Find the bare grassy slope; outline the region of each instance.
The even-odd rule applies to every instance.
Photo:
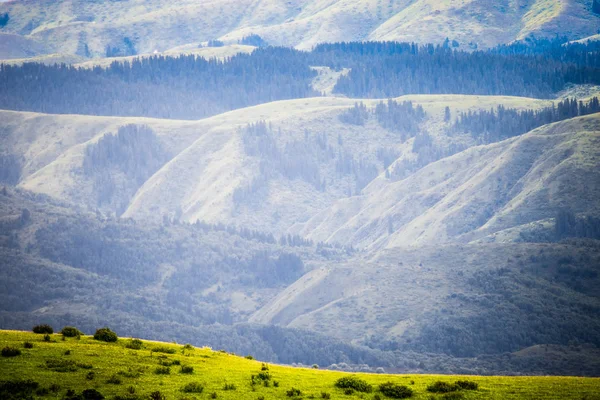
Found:
[[[2,156],[15,156],[21,163],[19,185],[26,189],[107,211],[125,212],[125,216],[137,218],[160,218],[164,215],[177,216],[191,222],[198,220],[246,225],[268,231],[284,232],[293,225],[305,221],[333,205],[335,201],[357,194],[375,176],[370,188],[387,186],[382,161],[378,155],[382,150],[393,152],[398,161],[414,159],[413,139],[404,141],[400,134],[383,129],[372,115],[363,127],[341,122],[339,115],[354,105],[355,100],[338,98],[314,98],[276,102],[234,111],[199,121],[184,121],[131,118],[50,115],[22,112],[1,112],[6,139],[2,151]],[[167,162],[145,182],[119,184],[120,189],[137,194],[131,199],[121,199],[119,204],[98,204],[99,190],[97,183],[82,171],[87,149],[108,134],[115,134],[120,126],[131,124],[147,125],[156,133]],[[547,101],[509,97],[459,96],[405,96],[397,101],[411,100],[425,108],[427,115],[424,126],[441,148],[452,143],[467,147],[476,143],[469,137],[447,137],[444,133],[443,111],[446,105],[450,105],[455,116],[459,110],[489,108],[497,104],[513,107],[540,107],[548,105]],[[249,153],[245,146],[243,128],[263,120],[271,125],[275,145],[283,156],[275,160],[270,156]],[[293,172],[312,167],[319,178],[296,176],[282,169],[288,160],[296,160],[291,165]],[[354,160],[359,171],[371,171],[366,175],[339,171],[344,161]],[[317,216],[305,227],[297,224],[290,232],[307,232],[320,239],[319,233],[312,234]],[[233,194],[251,188],[256,189],[243,200],[235,203]],[[377,101],[369,100],[366,104],[373,107]],[[347,201],[354,202],[360,197],[353,197]]]
[[[181,0],[176,2],[131,0],[118,2],[58,1],[24,0],[0,4],[0,13],[8,12],[11,18],[3,31],[37,39],[64,54],[82,54],[86,43],[91,56],[104,57],[106,45],[120,46],[126,36],[133,42],[138,53],[160,52],[179,46],[220,38],[228,42],[234,42],[251,33],[259,34],[272,44],[309,48],[320,42],[359,40],[397,40],[440,43],[447,37],[458,40],[464,48],[471,42],[482,48],[522,38],[532,33],[538,36],[561,34],[577,39],[595,34],[599,18],[593,14],[588,0],[525,0],[518,2],[491,2],[486,0],[442,1],[436,0],[398,1],[376,0],[313,0],[309,1],[257,0],[215,0],[199,2],[191,0]]]
[[[566,208],[578,213],[598,215],[598,195],[600,191],[598,175],[600,115],[596,114],[542,127],[525,135],[492,145],[476,147],[429,165],[406,179],[381,185],[375,182],[364,190],[364,195],[340,201],[330,209],[311,219],[300,232],[315,240],[326,240],[361,246],[392,247],[451,242],[468,242],[511,228],[554,217],[558,210]]]

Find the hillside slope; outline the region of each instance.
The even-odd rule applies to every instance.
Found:
[[[445,107],[450,106],[454,115],[461,111],[487,109],[501,103],[507,107],[536,109],[551,104],[547,101],[514,97],[433,95],[429,96],[405,96],[395,100],[400,103],[410,101],[424,108],[426,118],[419,124],[435,141],[436,154],[420,158],[414,151],[414,134],[385,129],[372,114],[363,125],[350,124],[339,119],[354,106],[356,100],[337,98],[315,98],[276,102],[229,112],[199,121],[49,115],[23,112],[1,112],[4,123],[4,145],[1,152],[6,172],[2,180],[29,190],[128,217],[161,219],[165,215],[187,221],[222,222],[282,233],[298,222],[306,221],[338,200],[358,193],[391,162],[406,163],[406,173],[444,155],[477,144],[470,135],[451,137],[444,133],[449,124],[443,121]],[[120,139],[128,153],[112,159],[106,155],[111,141],[123,127],[131,124],[148,127],[150,131],[130,140]],[[253,137],[250,125],[266,122],[262,138]],[[131,171],[130,163],[139,162],[142,173]],[[380,100],[367,100],[363,103],[371,110]],[[385,184],[387,180],[380,176],[370,186]],[[105,156],[90,156],[94,151]],[[261,144],[266,139],[270,147]]]
[[[41,335],[26,332],[2,331],[0,335],[0,346],[20,349],[22,354],[14,357],[0,359],[0,372],[4,380],[0,383],[0,394],[17,397],[41,393],[53,396],[65,395],[70,390],[77,394],[93,388],[89,393],[121,398],[149,398],[151,393],[168,398],[198,398],[197,396],[225,399],[278,399],[304,396],[337,399],[361,399],[366,395],[360,392],[344,393],[343,389],[335,387],[335,382],[348,373],[272,365],[203,347],[146,341],[133,342],[130,338],[121,338],[115,344],[96,341],[90,336],[60,339],[61,335],[52,335],[49,342],[44,342]],[[598,378],[494,377],[467,377],[478,385],[476,390],[465,391],[471,399],[482,395],[513,400],[542,398],[549,399],[577,399],[592,397],[600,393]],[[379,384],[387,382],[410,386],[416,399],[428,398],[427,386],[439,379],[451,383],[465,377],[453,376],[418,375],[358,374],[354,375],[368,382],[379,396]],[[298,391],[296,396],[287,396],[292,387]],[[32,343],[32,348],[24,349],[23,342]],[[132,344],[139,344],[138,349],[131,349]]]
[[[507,229],[554,217],[559,210],[568,209],[575,213],[598,216],[600,212],[597,200],[600,191],[598,174],[600,115],[596,114],[541,127],[522,136],[491,145],[474,147],[456,155],[431,164],[405,179],[388,180],[381,184],[377,180],[365,189],[362,195],[342,200],[329,209],[314,217],[296,231],[316,241],[328,241],[364,247],[392,247],[454,242],[468,243]]]
[[[307,2],[274,0],[216,0],[200,3],[190,0],[182,0],[174,3],[157,0],[143,2],[135,0],[104,3],[81,1],[43,1],[25,0],[0,3],[0,13],[8,12],[10,19],[2,31],[36,39],[64,54],[105,57],[107,46],[126,52],[148,53],[161,52],[180,46],[199,43],[219,38],[231,44],[250,34],[258,34],[271,44],[297,47],[307,49],[321,42],[368,40],[393,40],[440,43],[447,37],[460,43],[461,47],[489,47],[531,35],[542,36],[566,35],[575,40],[595,34],[599,18],[591,12],[590,2],[586,0],[527,0],[498,4],[484,0],[446,1],[422,0],[410,1],[364,0],[359,2],[347,0],[312,0]]]

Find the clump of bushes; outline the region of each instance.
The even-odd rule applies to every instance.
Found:
[[[76,328],[71,326],[65,326],[61,331],[60,333],[65,337],[77,337],[82,335],[83,333]]]
[[[182,365],[180,371],[183,374],[192,374],[194,370],[195,369],[191,366]]]
[[[40,324],[42,325],[37,325],[32,328],[33,332],[37,334],[52,334],[54,333],[53,329],[50,325],[46,324]]]
[[[150,394],[150,399],[153,400],[166,400],[166,396],[164,395],[159,391],[155,391]]]
[[[118,338],[117,334],[107,327],[103,328],[101,328],[96,331],[94,335],[94,339],[97,340],[107,342],[115,342],[119,339]]]
[[[46,368],[47,368],[56,372],[73,372],[77,371],[77,366],[75,362],[71,360],[54,359],[46,360]]]
[[[373,389],[371,385],[365,381],[355,376],[348,376],[340,378],[336,381],[335,386],[341,389],[352,389],[359,392],[368,393],[372,392]]]
[[[379,389],[382,394],[388,397],[399,399],[408,398],[413,395],[413,390],[406,386],[396,384],[391,382],[387,382],[379,385]]]
[[[176,350],[175,349],[163,346],[158,346],[160,347],[151,348],[152,352],[170,354],[175,354],[176,352]]]
[[[191,382],[187,384],[182,388],[182,392],[189,393],[196,393],[198,394],[203,392],[204,388],[205,387],[201,384],[196,382]]]
[[[462,390],[477,390],[479,385],[475,382],[466,380],[459,380],[454,383],[450,383],[441,381],[437,381],[427,387],[427,391],[434,393],[447,393],[456,392]]]
[[[236,386],[234,384],[230,384],[226,383],[223,387],[223,390],[236,390]]]
[[[325,392],[321,392],[321,397],[322,399],[326,399],[327,400],[331,398],[331,395],[329,393]]]
[[[476,382],[465,380],[460,380],[455,382],[455,384],[463,390],[476,390],[478,389],[478,385]]]
[[[33,343],[29,342],[24,342],[23,346],[25,347],[23,348],[30,349],[34,347]]]
[[[3,357],[13,357],[21,355],[21,351],[17,348],[6,346],[1,351],[2,358]]]
[[[289,397],[297,397],[302,395],[302,392],[298,389],[293,387],[285,393]]]
[[[111,384],[119,385],[123,382],[122,381],[117,375],[112,375],[106,382],[106,383]]]
[[[155,369],[155,374],[162,375],[166,375],[170,374],[170,367],[166,366],[160,366]]]
[[[461,400],[465,398],[464,394],[459,392],[451,392],[443,395],[442,398],[444,400]]]
[[[0,398],[4,399],[21,398],[31,398],[32,394],[39,388],[39,384],[32,380],[17,380],[13,381],[0,381]]]
[[[144,347],[142,346],[144,346],[142,341],[138,339],[132,339],[127,343],[126,343],[125,347],[129,349],[140,350]]]

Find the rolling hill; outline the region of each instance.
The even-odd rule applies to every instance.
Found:
[[[467,243],[510,229],[553,218],[560,209],[570,209],[574,212],[597,216],[599,212],[596,200],[598,193],[596,170],[598,164],[599,114],[545,126],[519,137],[491,145],[474,147],[456,155],[431,164],[405,179],[375,181],[364,190],[362,195],[342,200],[328,210],[322,212],[295,231],[316,241],[329,241],[363,247],[400,247],[452,242]]]
[[[591,12],[591,0],[531,0],[497,3],[480,0],[456,1],[437,1],[429,0],[407,1],[363,0],[359,2],[347,0],[313,0],[308,2],[271,0],[216,0],[200,3],[189,0],[170,2],[157,0],[141,2],[136,0],[103,3],[80,1],[43,1],[25,0],[0,3],[0,13],[8,13],[9,19],[1,32],[19,35],[28,40],[36,40],[58,53],[88,57],[105,57],[107,46],[121,52],[143,54],[168,51],[185,45],[194,46],[212,39],[219,39],[227,43],[236,43],[245,36],[256,33],[270,44],[308,49],[318,43],[357,40],[392,40],[441,43],[446,38],[456,41],[463,48],[486,48],[532,35],[543,36],[567,35],[570,39],[580,39],[597,33],[598,17]]]
[[[165,215],[189,222],[201,221],[247,226],[280,234],[299,221],[306,221],[349,195],[356,195],[374,178],[384,173],[384,167],[394,161],[398,164],[418,158],[413,148],[414,138],[406,137],[407,133],[390,131],[371,116],[364,125],[352,125],[339,118],[356,104],[355,99],[333,98],[313,98],[276,102],[234,111],[197,121],[57,115],[1,111],[4,124],[4,146],[2,155],[7,171],[14,171],[5,181],[34,192],[47,194],[55,198],[137,219],[149,218],[159,220]],[[452,151],[475,145],[476,141],[468,135],[448,136],[443,116],[445,107],[452,106],[452,112],[483,109],[499,104],[520,109],[546,107],[550,101],[511,97],[449,96],[406,96],[395,99],[398,103],[410,101],[425,108],[425,118],[420,125],[434,138],[439,155],[431,155],[407,168],[407,173]],[[123,126],[132,125],[149,127],[148,135],[139,137],[127,144],[143,164],[141,175],[132,176],[126,158],[95,161],[98,168],[84,169],[92,151],[110,146],[109,141]],[[249,126],[265,121],[265,135],[273,147],[270,151],[258,150],[248,133]],[[371,109],[381,100],[365,100],[364,104]],[[387,181],[381,177],[371,183],[371,188]],[[105,167],[112,171],[109,177],[100,172]],[[147,154],[135,146],[148,147]],[[240,197],[249,201],[243,205]],[[327,237],[313,235],[320,240]]]

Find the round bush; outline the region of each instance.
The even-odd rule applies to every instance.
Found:
[[[368,393],[372,392],[373,389],[371,385],[365,381],[355,376],[348,376],[340,378],[336,381],[335,386],[341,389],[352,389],[359,392]]]
[[[455,384],[453,384],[446,382],[441,381],[437,381],[427,387],[427,391],[434,393],[445,393],[454,392],[460,390],[460,387]]]
[[[388,397],[399,399],[408,398],[413,395],[413,390],[405,386],[396,384],[391,382],[387,382],[379,385],[379,389],[382,394]]]
[[[61,330],[61,334],[66,337],[76,337],[82,335],[82,332],[77,329],[77,328],[70,326],[66,326]]]
[[[43,325],[37,325],[33,327],[33,332],[37,334],[52,334],[54,333],[53,329],[50,325],[46,324],[41,324]]]
[[[116,342],[118,338],[117,334],[108,328],[106,326],[105,328],[101,328],[96,331],[94,335],[94,339],[97,340],[107,342]]]

